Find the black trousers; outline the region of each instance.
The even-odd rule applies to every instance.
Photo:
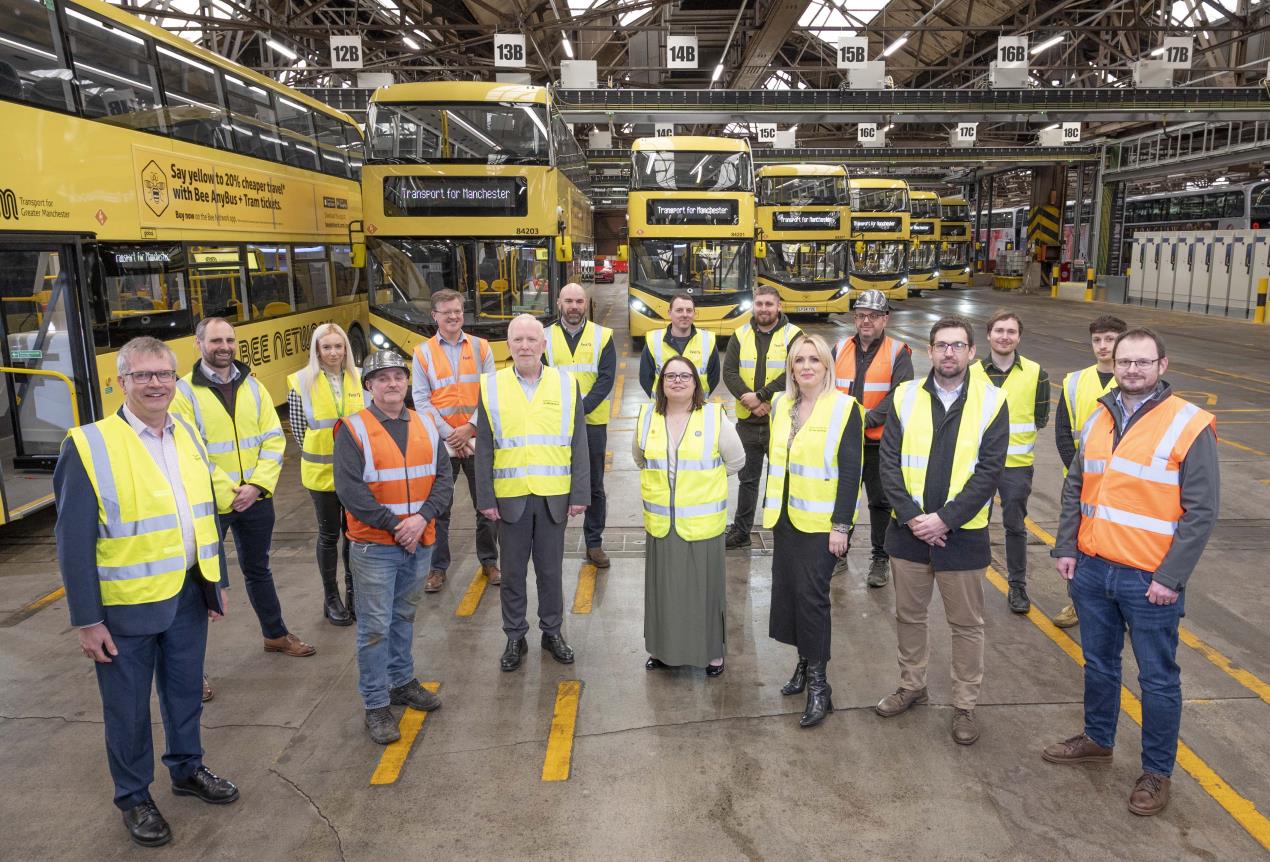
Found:
[[[476,544],[478,560],[482,565],[496,565],[498,561],[497,524],[476,510]],[[454,499],[449,507],[437,515],[435,522],[436,539],[433,548],[430,569],[447,572],[452,559],[449,541],[449,530]],[[456,484],[460,469],[465,474],[470,498],[474,508],[476,497],[475,480],[475,459],[473,455],[465,458],[450,457],[452,473]]]
[[[805,533],[795,528],[783,510],[780,518],[773,530],[774,541],[769,626],[769,636],[779,642],[796,646],[799,654],[813,663],[826,662],[830,659],[831,631],[830,581],[837,558],[828,550],[828,535],[824,533]]]
[[[767,456],[769,445],[769,425],[767,421],[757,422],[737,421],[736,429],[743,446],[746,456],[745,464],[738,475],[739,484],[736,509],[733,519],[733,528],[735,532],[748,535],[752,528],[757,505],[760,481],[763,475],[764,460]]]
[[[1027,552],[1027,531],[1026,527],[1027,505],[1032,488],[1034,466],[1005,467],[998,485],[998,493],[1001,498],[1009,585],[1026,586]]]
[[[604,483],[607,440],[607,424],[595,425],[587,424],[586,428],[589,450],[591,493],[590,501],[584,516],[584,539],[587,548],[597,548],[602,545],[603,533],[606,521],[607,501]]]
[[[863,480],[868,502],[872,559],[890,559],[884,548],[887,527],[891,519],[891,508],[882,485],[880,473],[880,445],[869,445],[867,441],[863,448],[863,461],[862,466]]]
[[[559,635],[563,621],[563,600],[562,571],[567,521],[556,524],[551,518],[545,498],[532,496],[527,497],[525,511],[517,522],[501,521],[498,533],[502,562],[502,580],[500,592],[503,628],[508,638],[520,638],[527,634],[527,577],[529,562],[532,557],[537,587],[539,626],[544,634]]]
[[[230,512],[218,516],[222,542],[228,530],[232,532],[240,567],[243,573],[247,597],[258,619],[264,638],[277,638],[287,634],[277,593],[269,562],[275,515],[273,498],[262,498],[242,512]]]
[[[351,571],[349,567],[349,544],[344,531],[344,510],[335,491],[310,491],[316,515],[318,532],[316,547],[317,563],[324,587],[328,589],[337,589],[337,557],[342,558],[346,581],[351,578]]]

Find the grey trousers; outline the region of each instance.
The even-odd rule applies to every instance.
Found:
[[[498,538],[502,563],[500,596],[504,631],[510,640],[526,636],[529,628],[526,618],[527,608],[527,566],[532,558],[537,584],[539,627],[546,634],[559,635],[563,620],[562,568],[567,520],[557,524],[551,520],[546,500],[536,495],[526,498],[526,509],[517,522],[499,521]]]
[[[1006,467],[1002,472],[998,487],[998,493],[1001,499],[1002,519],[1004,527],[1008,581],[1011,585],[1026,586],[1027,552],[1028,535],[1026,527],[1027,504],[1032,488],[1034,467],[1030,465],[1019,467]]]

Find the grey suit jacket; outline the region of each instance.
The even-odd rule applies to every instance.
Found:
[[[483,510],[497,506],[501,520],[513,523],[519,521],[525,511],[527,496],[495,498],[493,472],[494,444],[492,426],[482,397],[478,402],[477,434],[475,444],[476,486],[477,508]],[[556,495],[545,498],[551,518],[555,523],[565,523],[570,505],[588,505],[591,495],[588,442],[581,394],[575,385],[574,425],[571,446],[570,491],[567,495]]]

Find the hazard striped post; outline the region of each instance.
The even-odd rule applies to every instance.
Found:
[[[1261,277],[1258,282],[1256,304],[1254,314],[1254,322],[1260,324],[1265,324],[1267,321],[1267,295],[1270,290],[1270,278],[1266,277]]]
[[[1057,298],[1060,279],[1060,265],[1056,263],[1052,266],[1051,277],[1051,298]]]
[[[1096,273],[1094,267],[1087,267],[1086,274],[1086,282],[1084,302],[1092,302],[1094,297],[1094,292],[1096,281]]]

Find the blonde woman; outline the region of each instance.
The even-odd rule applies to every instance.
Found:
[[[835,389],[830,348],[818,334],[800,334],[790,346],[786,372],[786,391],[771,400],[769,466],[763,517],[763,528],[772,529],[774,542],[769,634],[776,641],[796,646],[799,655],[793,676],[781,691],[787,696],[807,691],[807,704],[799,726],[812,728],[834,710],[825,670],[830,657],[830,582],[836,561],[847,554],[862,474],[863,413],[859,402]]]
[[[338,324],[328,323],[318,326],[313,332],[308,366],[288,377],[289,394],[288,399],[291,430],[302,451],[301,470],[302,483],[310,492],[316,512],[318,527],[316,554],[324,591],[324,615],[335,626],[349,626],[355,617],[354,594],[349,564],[347,538],[343,542],[343,556],[348,603],[340,598],[337,582],[337,550],[343,530],[344,513],[334,488],[333,461],[333,433],[337,420],[362,410],[364,403],[359,371],[354,362],[348,336]]]

